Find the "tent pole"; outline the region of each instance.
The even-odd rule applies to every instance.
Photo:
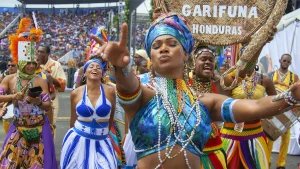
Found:
[[[297,27],[297,23],[295,23],[295,27],[293,35],[292,46],[291,44],[290,54],[292,54],[293,47],[294,45],[295,38]],[[293,21],[296,22],[298,21]]]

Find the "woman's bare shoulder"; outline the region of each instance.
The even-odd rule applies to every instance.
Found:
[[[75,89],[71,92],[71,97],[75,97],[83,94],[84,89],[85,87],[85,85],[81,86]]]
[[[106,84],[102,84],[102,85],[104,89],[105,93],[114,94],[115,94],[115,88],[112,86]]]

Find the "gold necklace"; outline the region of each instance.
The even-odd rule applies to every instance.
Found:
[[[196,79],[194,80],[193,81],[193,86],[195,91],[197,91],[197,93],[212,93],[212,83],[211,81],[207,81],[205,82],[200,80],[202,79],[195,77],[192,79]]]

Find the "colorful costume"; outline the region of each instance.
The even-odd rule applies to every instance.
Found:
[[[137,158],[140,159],[146,156],[160,151],[165,150],[166,154],[170,153],[175,145],[177,144],[183,147],[180,152],[187,153],[184,151],[188,151],[202,158],[202,151],[208,139],[212,132],[211,124],[208,110],[201,102],[192,100],[193,97],[185,86],[185,82],[181,80],[168,79],[156,76],[154,86],[161,86],[162,89],[155,88],[159,94],[150,100],[134,117],[130,125],[130,129],[132,133],[132,140],[135,146],[135,150],[137,154]],[[232,99],[227,99],[222,106],[222,116],[224,121],[230,121],[230,113],[232,117],[232,110],[231,108],[235,101]],[[176,99],[176,93],[182,89],[183,89],[182,93],[184,98]],[[180,127],[173,123],[178,120]],[[184,104],[184,109],[180,110],[181,105]],[[166,100],[171,101],[169,106]],[[188,166],[188,160],[185,154],[185,156]],[[162,94],[163,90],[167,93]],[[171,97],[167,100],[166,96]],[[180,102],[180,100],[184,100],[184,102]]]
[[[116,99],[116,105],[113,124],[110,129],[109,135],[108,135],[110,138],[117,157],[118,167],[123,167],[124,169],[125,165],[127,167],[127,157],[124,151],[122,143],[122,134],[120,130],[120,128],[118,124],[118,120],[120,120],[125,123],[124,109],[121,106]],[[108,81],[108,78],[105,83],[110,86],[114,88],[116,87],[112,77],[110,77]]]
[[[181,151],[188,151],[200,157],[205,144],[211,132],[211,128],[209,114],[206,107],[200,102],[192,102],[195,100],[191,100],[191,93],[186,90],[187,93],[183,95],[185,102],[179,102],[176,97],[169,101],[172,101],[174,110],[176,114],[171,114],[166,109],[162,96],[156,96],[149,101],[134,117],[130,125],[130,129],[132,133],[132,139],[136,149],[137,157],[139,159],[143,157],[160,151],[165,149],[168,153],[177,143],[185,148]],[[161,78],[155,78],[159,87],[168,84],[168,88],[163,90],[168,91],[168,96],[172,97],[175,95],[178,88],[184,87],[185,83],[183,80],[177,80]],[[186,124],[180,129],[173,125],[173,115],[182,124]],[[189,138],[188,133],[192,133],[191,142],[184,143],[181,141]],[[180,108],[184,103],[184,112],[177,112]]]
[[[280,73],[277,72],[280,70],[278,70],[268,74],[268,75],[272,80],[274,82],[275,88],[278,94],[283,92],[286,90],[288,90],[291,85],[295,83],[295,77],[293,73],[289,71],[282,77],[281,78]],[[277,164],[276,162],[277,167],[284,166],[285,166],[286,162],[287,154],[289,146],[290,138],[290,129],[288,129],[281,137],[281,141],[279,153],[277,160]],[[269,161],[271,161],[271,154],[273,147],[274,141],[268,139],[268,149],[270,153],[270,154],[268,157]],[[285,84],[285,85],[277,83],[278,82],[280,82]]]
[[[201,159],[202,163],[201,168],[206,169],[226,169],[227,165],[226,154],[222,146],[222,141],[217,126],[213,123],[211,123],[213,129],[209,139],[206,144],[203,150],[203,154],[201,155]],[[192,84],[197,93],[218,93],[215,84],[211,81],[206,82],[202,82],[195,77],[194,76]]]
[[[108,136],[109,129],[108,126],[108,122],[96,122],[96,120],[101,119],[105,120],[110,118],[111,108],[111,104],[107,98],[105,97],[105,93],[102,84],[100,88],[101,94],[94,108],[91,102],[87,96],[87,87],[85,87],[84,92],[82,99],[77,103],[76,108],[76,112],[78,116],[78,119],[75,123],[74,127],[69,130],[64,139],[63,142],[60,161],[62,169],[77,169],[81,168],[84,169],[88,168],[91,169],[95,168],[116,169],[118,164],[115,152],[112,146],[111,141]],[[92,120],[92,122],[84,122],[80,120]]]
[[[256,120],[256,121],[245,123],[242,132],[236,131],[234,129],[236,124],[232,123],[225,123],[221,131],[221,135],[223,143],[223,147],[227,155],[228,168],[233,169],[243,169],[241,168],[250,169],[268,169],[269,167],[267,157],[269,154],[267,147],[266,137],[263,131],[260,120]],[[236,99],[252,99],[256,100],[264,97],[265,89],[262,85],[258,84],[258,80],[261,75],[255,72],[254,72],[250,78],[242,81],[242,84],[232,90],[232,97]]]
[[[24,99],[18,101],[14,108],[14,120],[10,127],[6,138],[3,145],[3,150],[0,156],[0,168],[20,168],[43,169],[41,168],[50,169],[57,169],[57,164],[55,154],[54,140],[53,139],[49,121],[45,115],[45,112],[39,108],[40,107],[29,103]],[[29,34],[28,30],[31,25],[31,19],[25,18],[21,20],[17,33],[8,38],[11,42],[10,47],[14,62],[18,64],[18,72],[15,86],[18,91],[11,91],[11,93],[24,92],[29,88],[33,87],[34,81],[36,76],[35,73],[31,74],[24,73],[24,67],[29,63],[35,63],[35,42],[39,42],[39,37],[42,33],[42,31],[38,29],[32,28]],[[42,102],[50,102],[49,93],[45,94],[41,94],[40,97]],[[28,80],[27,86],[21,86],[23,79]]]
[[[202,103],[198,101],[196,94],[182,79],[170,79],[162,77],[150,77],[151,88],[155,90],[156,94],[153,98],[136,113],[130,124],[130,128],[132,135],[132,140],[134,144],[138,160],[153,153],[157,153],[160,162],[156,168],[161,167],[164,161],[177,155],[183,153],[188,168],[192,168],[190,167],[187,155],[187,151],[201,157],[202,151],[211,133],[211,127],[210,114],[207,109]],[[182,46],[189,57],[192,51],[194,42],[191,33],[188,28],[184,19],[175,14],[167,14],[160,17],[154,22],[147,32],[145,40],[145,48],[149,57],[152,43],[157,37],[164,35],[170,35],[176,38]],[[117,91],[118,100],[122,104],[132,104],[142,95],[141,84],[135,93],[131,95],[123,94]],[[236,102],[232,99],[227,99],[222,106],[222,117],[224,121],[234,121],[231,107]],[[179,152],[176,152],[174,156],[170,156],[175,144],[182,147]],[[162,150],[164,150],[165,158],[161,157]]]

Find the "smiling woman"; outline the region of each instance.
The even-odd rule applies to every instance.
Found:
[[[68,132],[64,138],[61,156],[61,166],[63,169],[70,168],[98,168],[117,169],[117,159],[108,135],[109,130],[112,125],[115,109],[115,93],[113,88],[105,84],[102,84],[101,80],[106,63],[102,63],[99,59],[92,59],[85,64],[83,68],[84,75],[86,76],[86,85],[80,87],[72,91],[71,96],[71,112],[70,127],[72,127]]]

